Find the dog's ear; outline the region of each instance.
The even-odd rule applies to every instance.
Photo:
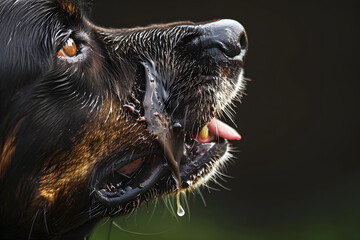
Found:
[[[90,13],[92,7],[93,1],[94,0],[57,0],[57,1],[62,9],[68,14],[71,16],[75,16],[80,14],[83,15],[88,16]]]

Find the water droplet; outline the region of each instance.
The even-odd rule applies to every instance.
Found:
[[[181,217],[185,215],[185,212],[182,206],[181,207],[180,198],[180,190],[179,188],[176,195],[177,207],[177,215]]]
[[[185,215],[185,212],[181,205],[178,205],[177,215],[181,217]]]

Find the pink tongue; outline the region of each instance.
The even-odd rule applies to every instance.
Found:
[[[207,125],[210,132],[216,136],[218,136],[225,139],[232,140],[240,140],[241,138],[240,134],[233,128],[228,125],[225,123],[215,118],[213,118],[208,125]]]

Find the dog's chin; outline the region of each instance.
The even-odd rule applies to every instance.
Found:
[[[167,156],[165,146],[161,145],[146,152],[136,152],[117,160],[98,177],[95,192],[96,197],[101,204],[108,209],[109,216],[119,215],[131,212],[137,209],[143,201],[148,201],[159,196],[174,193],[179,186],[179,182],[174,173],[173,168]],[[240,90],[244,88],[242,72],[240,69],[238,78],[233,80],[238,82],[234,87],[232,92],[228,92],[228,94],[219,98],[220,103],[212,107],[219,112],[205,117],[207,122],[214,121],[223,124],[225,134],[222,134],[219,128],[210,132],[206,139],[200,138],[201,129],[197,128],[189,130],[180,124],[175,123],[174,125],[171,118],[171,138],[168,143],[174,148],[173,154],[177,159],[181,159],[179,167],[179,175],[181,179],[181,191],[193,190],[219,175],[221,171],[231,157],[230,148],[228,140],[240,139],[240,136],[230,136],[225,131],[232,131],[229,126],[213,117],[228,106],[238,95]],[[203,117],[197,121],[192,123],[192,126],[197,126],[204,123]],[[169,122],[165,125],[169,126]]]

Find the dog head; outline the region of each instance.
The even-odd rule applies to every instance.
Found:
[[[235,99],[240,99],[244,87],[243,63],[247,48],[247,39],[244,29],[238,22],[231,20],[222,20],[203,23],[182,22],[131,29],[107,29],[96,26],[87,19],[89,1],[61,0],[5,0],[0,3],[0,73],[1,77],[0,114],[0,178],[1,190],[0,222],[7,237],[26,237],[30,235],[44,238],[85,235],[98,220],[105,216],[115,216],[133,211],[142,203],[160,195],[172,193],[178,188],[183,190],[195,188],[212,178],[229,156],[227,139],[240,139],[239,134],[224,123],[216,119]]]

